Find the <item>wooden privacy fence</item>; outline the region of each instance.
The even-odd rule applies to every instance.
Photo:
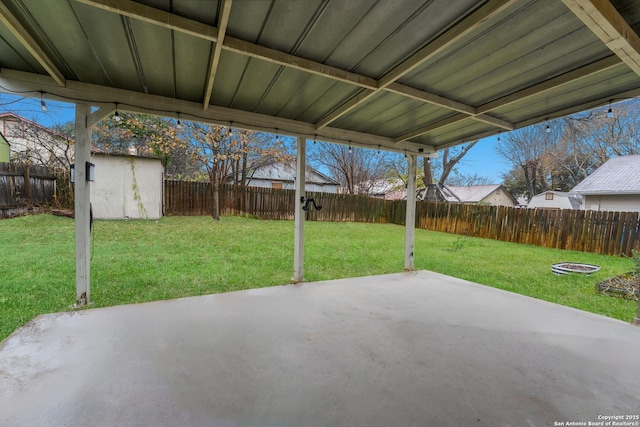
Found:
[[[640,226],[639,213],[571,210],[553,210],[527,209],[482,205],[455,204],[440,202],[417,202],[416,226],[425,229],[524,244],[613,255],[630,256],[633,248],[640,249]],[[305,197],[311,197],[324,209],[317,211],[311,208],[307,213],[307,219],[321,221],[344,221],[405,224],[406,201],[392,201],[353,195],[322,193],[307,193]],[[221,185],[219,194],[221,214],[247,213],[263,219],[294,219],[295,191],[289,190]],[[211,192],[209,183],[166,181],[165,190],[165,213],[171,215],[209,215],[211,211]]]
[[[65,172],[39,166],[11,163],[0,163],[0,218],[10,217],[22,214],[33,208],[33,205],[60,203],[62,198],[68,204],[70,195],[69,190],[65,190],[65,184],[68,188],[68,172],[65,182]]]
[[[442,203],[418,203],[416,226],[425,229],[492,239],[496,240],[554,248],[598,253],[602,254],[630,256],[633,248],[640,249],[640,229],[639,214],[635,212],[619,212],[568,210],[525,209],[508,207]]]

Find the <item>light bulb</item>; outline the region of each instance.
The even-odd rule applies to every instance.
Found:
[[[113,119],[116,122],[120,122],[122,119],[119,115],[118,111],[116,110],[114,114]]]
[[[613,108],[609,107],[607,113],[607,118],[614,118],[614,114],[612,109]]]

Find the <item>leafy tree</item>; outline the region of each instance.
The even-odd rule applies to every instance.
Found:
[[[185,141],[179,137],[176,123],[171,120],[155,116],[129,113],[119,113],[116,117],[114,113],[108,119],[103,120],[96,125],[93,132],[94,144],[98,147],[110,152],[124,154],[130,154],[151,155],[159,157],[162,161],[167,177],[198,177],[199,166],[193,166]]]

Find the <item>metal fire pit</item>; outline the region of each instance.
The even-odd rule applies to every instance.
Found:
[[[559,275],[573,273],[589,275],[600,270],[601,268],[600,266],[588,264],[571,262],[564,262],[552,264],[551,269],[552,273]]]

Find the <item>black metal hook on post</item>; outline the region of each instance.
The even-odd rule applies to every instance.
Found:
[[[302,208],[304,211],[308,211],[309,205],[313,205],[314,208],[319,211],[323,207],[316,204],[314,199],[312,198],[306,198],[302,195],[300,199],[301,204],[303,204]]]

